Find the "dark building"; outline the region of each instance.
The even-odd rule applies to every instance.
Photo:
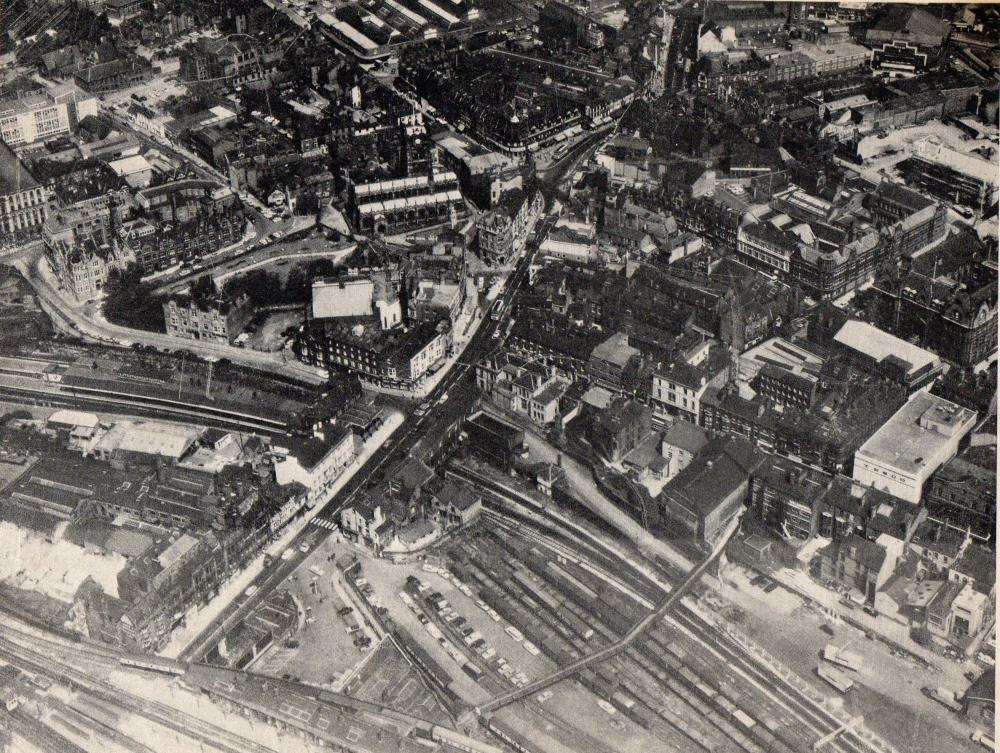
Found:
[[[647,438],[651,430],[651,413],[649,408],[638,401],[618,398],[605,410],[601,411],[592,417],[588,433],[591,444],[598,453],[612,462],[617,462]]]
[[[833,484],[833,478],[785,458],[769,456],[753,476],[748,495],[748,505],[750,514],[765,523],[768,527],[786,537],[805,540],[815,532],[820,503]]]
[[[738,438],[718,438],[709,442],[696,457],[665,486],[659,497],[661,513],[668,524],[682,531],[701,545],[711,545],[723,531],[733,517],[742,509],[746,499],[749,481],[761,464],[763,457],[750,443]]]
[[[995,544],[994,535],[996,528],[996,495],[997,485],[995,468],[986,467],[957,456],[944,464],[932,477],[924,493],[924,501],[930,515],[947,522],[960,529],[969,529],[976,538],[989,541],[991,546]]]
[[[877,226],[882,227],[890,225],[933,205],[935,203],[921,194],[889,181],[883,181],[875,190],[867,195],[864,202]]]
[[[988,667],[968,688],[963,699],[963,714],[972,722],[986,729],[988,733],[992,734],[995,726],[995,671],[994,667]]]
[[[850,534],[842,540],[832,542],[818,553],[819,575],[824,581],[836,583],[849,589],[855,589],[862,594],[866,603],[873,606],[876,592],[879,586],[879,576],[887,555],[886,549],[855,534]]]
[[[880,326],[903,339],[915,338],[923,347],[934,351],[944,358],[964,366],[974,365],[989,358],[997,350],[997,286],[996,247],[983,242],[970,230],[953,235],[937,248],[914,259],[904,258],[901,266],[878,275],[873,289],[877,292],[881,309],[877,316]]]
[[[480,411],[465,422],[465,430],[469,438],[469,446],[475,454],[491,464],[506,472],[510,472],[516,458],[525,451],[523,430]]]
[[[127,221],[120,226],[118,233],[121,244],[133,255],[145,275],[163,269],[182,261],[195,260],[202,256],[238,242],[243,236],[246,220],[241,207],[200,213],[186,222],[166,222],[138,219]]]
[[[881,69],[890,75],[911,75],[924,72],[936,65],[940,56],[942,47],[950,34],[950,24],[923,9],[907,5],[887,5],[885,11],[865,33],[866,44],[872,48],[872,67]]]
[[[75,81],[83,89],[93,94],[102,94],[138,85],[147,81],[152,77],[153,71],[149,63],[140,58],[126,60],[119,59],[93,65],[82,69],[75,74]]]
[[[794,371],[769,364],[765,364],[753,381],[752,385],[757,393],[763,396],[783,405],[794,405],[804,408],[808,407],[814,402],[818,381],[817,375],[804,370]]]

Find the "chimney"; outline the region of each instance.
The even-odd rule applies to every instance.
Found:
[[[557,467],[562,468],[563,457],[561,452],[557,454]]]

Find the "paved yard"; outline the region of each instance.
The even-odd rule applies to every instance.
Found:
[[[451,726],[449,718],[434,694],[425,686],[418,673],[414,670],[391,642],[386,640],[349,684],[346,690],[352,696],[388,707],[436,723]]]
[[[313,623],[305,619],[296,638],[299,642],[297,650],[278,646],[255,664],[255,670],[278,676],[288,674],[305,682],[332,685],[339,676],[352,670],[365,656],[365,652],[354,645],[352,636],[348,634],[345,619],[336,613],[346,604],[334,587],[331,579],[340,575],[333,563],[327,560],[331,553],[331,544],[327,544],[312,553],[285,583]],[[324,575],[318,576],[309,571],[309,566],[321,569]]]
[[[861,671],[849,673],[857,685],[844,696],[845,709],[864,716],[866,726],[901,750],[923,753],[974,751],[978,749],[969,739],[973,728],[960,717],[921,694],[921,687],[942,685],[963,691],[968,684],[956,671],[946,676],[917,667],[913,662],[892,655],[884,643],[868,640],[853,627],[832,624],[833,636],[819,629],[828,619],[806,605],[800,597],[780,587],[769,593],[751,584],[746,573],[734,568],[726,572],[726,585],[721,594],[742,610],[741,629],[794,672],[831,698],[838,697],[815,673],[820,653],[828,642],[844,648],[850,640],[849,650],[862,656]]]

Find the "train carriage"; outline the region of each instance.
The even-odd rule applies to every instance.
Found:
[[[124,666],[179,676],[184,674],[187,670],[186,664],[170,659],[159,657],[154,655],[134,654],[127,654],[119,657],[119,663]]]

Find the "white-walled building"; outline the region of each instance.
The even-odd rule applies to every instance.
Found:
[[[65,84],[43,91],[35,91],[28,94],[0,101],[0,138],[9,145],[14,146],[46,140],[70,133],[77,123],[86,116],[97,114],[97,100],[72,84]]]
[[[275,440],[273,447],[275,480],[280,485],[298,482],[307,488],[306,498],[307,504],[312,505],[329,488],[355,456],[361,441],[350,429],[344,429],[329,440],[323,438]]]
[[[857,483],[882,490],[902,499],[915,503],[920,503],[924,483],[942,465],[956,455],[960,440],[973,428],[977,413],[923,391],[917,393],[855,452],[853,478]]]

